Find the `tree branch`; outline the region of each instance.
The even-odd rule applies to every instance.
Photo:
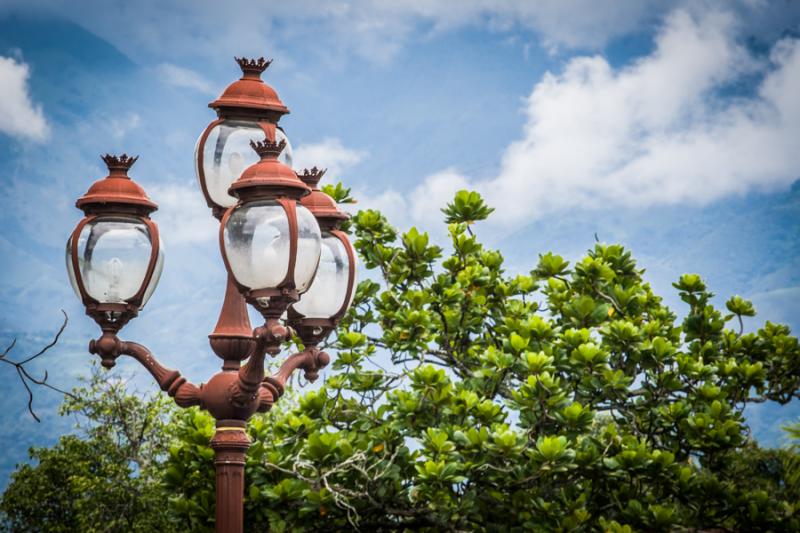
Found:
[[[29,356],[18,362],[8,359],[7,357],[16,345],[16,338],[9,344],[0,356],[0,361],[10,365],[14,367],[28,395],[27,407],[30,414],[37,422],[41,421],[33,409],[33,392],[29,384],[30,383],[48,388],[65,396],[76,398],[71,393],[61,389],[47,382],[49,376],[46,371],[41,379],[36,378],[23,366],[33,361],[47,352],[57,344],[68,323],[68,317],[65,311],[61,310],[64,317],[63,322],[51,341],[35,354]]]

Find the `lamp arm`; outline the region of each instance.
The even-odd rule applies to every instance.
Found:
[[[326,352],[322,351],[315,345],[309,345],[302,351],[291,355],[282,364],[277,373],[263,379],[259,393],[259,412],[265,412],[269,410],[276,400],[282,396],[285,390],[285,386],[292,374],[298,369],[303,369],[305,378],[312,382],[318,378],[320,369],[326,366],[330,361],[330,357]]]
[[[281,325],[277,318],[268,318],[263,326],[256,328],[253,333],[256,343],[253,351],[246,364],[239,369],[238,376],[232,395],[232,400],[235,404],[244,405],[257,399],[260,395],[260,387],[265,375],[264,361],[267,354],[276,355],[280,352],[280,346],[283,341],[291,336],[291,329]]]
[[[284,387],[294,371],[298,369],[303,369],[305,378],[312,382],[318,378],[319,370],[327,365],[330,361],[329,355],[314,345],[307,347],[301,352],[292,355],[282,364],[277,373],[271,377]]]
[[[114,366],[116,358],[120,355],[130,356],[144,366],[157,382],[162,391],[167,392],[179,406],[184,408],[201,404],[200,388],[186,380],[179,371],[167,368],[160,364],[149,349],[142,345],[134,342],[122,341],[113,334],[105,332],[101,338],[90,342],[89,351],[94,354],[100,355],[104,367],[109,368]]]

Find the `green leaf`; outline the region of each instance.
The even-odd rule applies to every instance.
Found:
[[[324,184],[321,188],[322,191],[333,199],[338,204],[355,204],[356,200],[351,195],[351,189],[344,187],[340,181],[335,184]]]
[[[461,223],[469,225],[477,221],[486,219],[494,210],[486,205],[480,194],[474,191],[460,190],[456,194],[452,203],[448,204],[442,211],[446,216],[445,219],[448,224]]]
[[[509,338],[509,342],[513,350],[518,353],[525,349],[528,345],[528,340],[519,335],[515,333],[511,333]]]
[[[737,295],[729,299],[726,303],[726,308],[735,315],[752,317],[756,315],[756,312],[751,302],[743,299]]]
[[[539,260],[537,268],[535,270],[535,274],[542,278],[552,277],[561,275],[565,273],[569,263],[560,256],[549,252],[548,253],[539,255]]]

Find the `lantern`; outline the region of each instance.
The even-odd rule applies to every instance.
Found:
[[[86,213],[68,239],[66,253],[67,270],[73,288],[86,307],[87,312],[104,330],[117,331],[143,308],[156,288],[163,266],[163,249],[156,224],[148,216],[158,208],[147,196],[142,188],[126,174],[137,159],[124,154],[120,156],[104,155],[103,159],[109,170],[109,176],[94,183],[75,205]]]
[[[220,228],[220,246],[227,269],[246,300],[257,308],[265,318],[278,319],[290,304],[297,301],[310,287],[318,266],[321,248],[320,228],[313,214],[296,201],[311,191],[289,167],[277,159],[286,145],[285,141],[264,140],[250,143],[260,158],[259,162],[247,168],[229,190],[230,194],[238,198],[238,203],[225,212]]]
[[[247,167],[258,162],[259,158],[249,146],[250,141],[260,141],[267,139],[276,142],[284,142],[285,146],[280,156],[280,161],[290,167],[292,162],[291,147],[285,133],[277,124],[282,115],[289,113],[288,108],[282,103],[274,89],[261,80],[261,74],[271,65],[271,60],[235,58],[242,71],[242,78],[228,86],[219,98],[208,105],[218,113],[218,118],[209,124],[198,140],[195,153],[196,171],[203,193],[209,206],[220,216],[225,209],[236,204],[236,198],[229,194],[229,188]]]
[[[320,226],[322,241],[320,261],[314,281],[301,300],[293,304],[289,311],[290,325],[298,331],[304,344],[314,346],[323,340],[335,327],[350,305],[355,287],[356,261],[353,249],[346,234],[339,229],[342,223],[348,218],[347,214],[340,210],[332,198],[318,188],[318,184],[325,171],[315,168],[297,175],[301,180],[312,189],[312,193],[301,200],[301,205],[307,208],[316,218]]]

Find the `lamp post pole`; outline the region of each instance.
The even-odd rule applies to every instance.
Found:
[[[122,354],[136,360],[147,369],[159,385],[181,407],[199,406],[216,418],[216,430],[211,442],[216,472],[216,530],[221,533],[241,533],[243,529],[244,466],[250,440],[245,429],[248,419],[257,412],[267,412],[283,393],[288,380],[296,369],[302,369],[311,382],[331,359],[316,347],[335,327],[351,301],[355,275],[355,256],[346,235],[337,229],[346,216],[316,185],[324,171],[306,170],[299,175],[291,169],[291,151],[278,119],[288,112],[273,89],[259,78],[271,61],[236,58],[244,74],[209,105],[219,114],[199,138],[196,157],[199,184],[213,215],[220,221],[219,244],[229,277],[217,325],[208,338],[213,352],[222,360],[222,367],[205,384],[193,385],[177,371],[162,366],[145,346],[118,338],[119,331],[143,309],[158,282],[164,262],[157,225],[149,217],[158,207],[127,174],[137,157],[104,155],[110,175],[96,182],[76,204],[85,214],[67,241],[67,268],[73,288],[103,333],[89,344],[89,351],[99,356],[104,367],[112,368]],[[275,375],[265,376],[265,356],[278,356],[283,343],[296,333],[306,348],[288,357]],[[247,311],[248,303],[260,312],[265,322],[252,330]]]

